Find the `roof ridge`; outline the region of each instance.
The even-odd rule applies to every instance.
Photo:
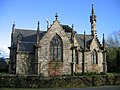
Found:
[[[32,31],[36,32],[36,30],[24,29],[16,29],[14,30],[26,31]],[[41,31],[39,32],[47,32],[45,31],[39,30]]]
[[[84,35],[86,36],[93,36],[90,34],[86,34]],[[78,34],[76,35],[83,35],[85,34]]]
[[[28,31],[35,31],[37,30],[29,29],[20,29],[16,28],[15,30],[19,30]]]

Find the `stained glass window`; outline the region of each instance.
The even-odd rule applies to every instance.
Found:
[[[62,56],[63,52],[63,45],[62,40],[60,36],[56,34],[52,39],[50,43],[50,60],[53,61],[62,61],[62,60],[63,54]]]

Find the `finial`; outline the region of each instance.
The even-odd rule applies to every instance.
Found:
[[[38,20],[37,32],[36,31],[37,37],[37,45],[39,41],[39,31],[40,33],[39,28],[39,24],[40,24]]]
[[[15,20],[13,23],[12,29],[12,33],[16,32],[15,31]]]
[[[72,28],[73,30],[74,26],[72,23]]]
[[[94,15],[94,5],[92,3],[92,15]]]
[[[58,13],[54,13],[57,14],[55,16],[57,21],[58,16]]]
[[[15,26],[15,21],[13,23]]]
[[[103,32],[103,45],[105,43],[104,34]]]
[[[84,40],[84,52],[86,48],[86,32],[84,30],[84,37],[83,42]]]
[[[40,24],[38,20],[38,25],[37,30],[39,30],[39,24]]]
[[[13,27],[15,27],[15,20],[13,23]]]
[[[102,41],[103,45],[103,49],[105,49],[106,45],[105,44],[104,33],[103,34],[103,43]]]
[[[47,31],[49,28],[49,22],[48,18],[46,18],[47,26]]]
[[[84,30],[84,36],[86,32]]]
[[[94,6],[92,3],[92,8]]]
[[[74,25],[72,23],[72,31],[71,29],[72,34],[75,34],[73,27],[74,29]]]

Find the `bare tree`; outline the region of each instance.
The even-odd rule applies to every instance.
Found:
[[[107,37],[106,42],[107,47],[120,47],[120,30],[118,31],[116,31],[111,34]]]
[[[107,50],[107,57],[108,71],[111,72],[120,72],[120,30],[118,31],[116,31],[112,33],[112,34],[108,36],[106,40]]]

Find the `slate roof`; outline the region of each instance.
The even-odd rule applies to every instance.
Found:
[[[84,34],[78,34],[76,33],[75,35],[77,40],[80,45],[80,48],[83,49],[84,47]],[[85,35],[85,39],[86,43],[85,41],[86,46],[85,44],[86,49],[89,49],[89,47],[91,43],[92,39],[93,41],[93,36],[91,35]],[[71,37],[71,33],[67,33],[68,38],[70,39]]]
[[[19,40],[19,46],[18,50],[21,51],[33,51],[33,45],[35,45],[37,37],[36,33],[37,35],[37,31],[35,30],[29,30],[19,29],[15,29],[14,33],[13,34],[13,40],[14,48],[17,44],[17,37]],[[44,35],[46,32],[47,31],[40,31],[39,34],[39,39],[41,39]]]
[[[93,36],[91,35],[85,35],[85,48],[88,49],[89,49],[89,45],[90,46],[92,39],[93,41]],[[84,47],[84,34],[76,34],[76,36],[82,50]]]
[[[88,50],[90,49],[90,45],[94,37],[91,35],[85,35],[85,49]],[[78,42],[80,43],[80,48],[83,49],[84,49],[84,34],[76,34]],[[101,48],[101,45],[99,41],[98,37],[95,38],[98,44],[98,47]]]
[[[15,29],[15,31],[13,36],[14,42],[16,42],[18,37],[20,41],[24,41],[35,42],[36,38],[35,40],[36,36],[36,31],[34,30],[29,30],[19,29]]]
[[[19,46],[18,50],[21,51],[33,51],[34,50],[33,46],[36,44],[37,36],[37,31],[35,30],[29,30],[19,29],[15,29],[15,32],[13,34],[13,45],[14,43],[13,47],[16,47],[17,45],[17,37],[19,40]],[[76,33],[75,35],[77,40],[80,45],[80,48],[83,49],[84,47],[84,34],[78,34]],[[85,35],[85,42],[86,40],[85,45],[86,50],[89,50],[90,45],[92,40],[93,40],[93,36],[91,35]],[[40,31],[39,34],[39,39],[41,40],[44,35],[45,35],[46,31]],[[66,32],[67,35],[70,40],[71,37],[71,33],[70,32]],[[97,42],[98,41],[100,47],[100,45],[99,40],[96,38]]]

